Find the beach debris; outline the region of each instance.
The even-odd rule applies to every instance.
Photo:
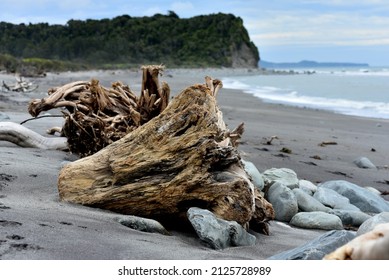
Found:
[[[33,117],[37,117],[42,111],[46,111],[56,108],[64,108],[67,110],[62,111],[65,121],[60,133],[67,138],[70,151],[83,157],[93,154],[112,143],[120,139],[130,132],[141,126],[161,113],[168,105],[170,93],[170,89],[167,83],[159,83],[159,76],[165,68],[161,65],[150,65],[142,67],[142,84],[141,93],[139,97],[131,90],[129,86],[119,82],[113,82],[111,88],[107,88],[101,85],[98,80],[94,79],[90,81],[77,81],[59,87],[48,90],[49,97],[31,100],[28,107],[28,111]],[[215,88],[215,93],[219,90]]]
[[[343,176],[347,178],[351,178],[353,177],[344,172],[338,171],[333,171],[327,170],[326,172],[336,175],[337,175]]]
[[[317,160],[322,160],[322,157],[318,155],[313,155],[315,156],[311,156],[309,157]]]
[[[256,190],[244,168],[236,146],[242,129],[234,130],[230,132],[227,128],[217,104],[215,96],[221,87],[221,80],[206,78],[206,83],[193,85],[185,89],[170,102],[163,112],[98,152],[92,155],[67,164],[59,171],[58,183],[60,200],[109,210],[120,213],[154,219],[163,224],[178,228],[190,225],[187,216],[188,209],[195,207],[209,210],[219,218],[236,222],[246,228],[252,223],[266,227],[266,222],[274,218],[274,213],[271,204],[264,199],[260,192]],[[147,103],[153,105],[156,97],[152,97]]]
[[[11,91],[16,92],[31,92],[35,90],[40,86],[35,84],[34,83],[27,80],[20,76],[21,77],[16,77],[16,82],[13,84],[8,84],[4,81],[2,81],[2,85],[1,89],[3,92],[7,92]]]
[[[319,146],[326,147],[324,146],[333,145],[337,145],[338,143],[334,141],[324,141],[320,143]]]
[[[51,150],[68,150],[67,138],[63,137],[45,137],[19,124],[12,122],[0,122],[0,140],[5,141],[11,142],[19,146],[24,147],[37,148]]]
[[[355,233],[347,230],[331,230],[318,237],[313,240],[308,242],[303,245],[293,249],[279,253],[267,259],[271,260],[318,260],[322,259],[325,255],[330,253],[355,238]]]
[[[341,247],[337,249],[333,252],[329,254],[324,257],[325,260],[389,260],[389,223],[377,225],[374,229],[357,237]]]
[[[262,144],[271,145],[272,145],[273,140],[277,139],[277,140],[279,139],[277,135],[273,135],[275,136],[267,137],[263,137],[262,140],[263,138]]]
[[[292,154],[292,150],[290,148],[284,147],[280,150],[280,152],[290,154]]]

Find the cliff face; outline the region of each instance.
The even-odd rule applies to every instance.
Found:
[[[46,23],[26,25],[22,24],[16,25],[0,21],[0,54],[8,54],[18,58],[32,58],[55,59],[65,61],[75,61],[97,66],[111,64],[136,64],[163,63],[169,66],[190,67],[257,67],[259,56],[257,48],[250,40],[248,33],[243,24],[242,19],[231,14],[215,14],[184,19],[180,19],[173,11],[167,15],[157,14],[151,17],[132,17],[125,15],[111,19],[93,20],[71,20],[65,25],[50,25]]]
[[[259,59],[259,54],[254,45],[250,45],[243,42],[239,49],[237,49],[233,50],[231,55],[232,59],[231,67],[235,68],[257,68],[260,57]]]

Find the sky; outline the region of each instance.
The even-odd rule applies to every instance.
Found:
[[[242,18],[251,39],[258,48],[262,60],[274,62],[297,62],[303,60],[313,60],[321,62],[341,62],[368,63],[372,66],[389,66],[389,0],[247,0],[243,1],[215,0],[211,1],[199,0],[145,0],[139,1],[123,0],[0,0],[0,20],[17,24],[24,23],[35,23],[64,24],[71,19],[94,19],[111,18],[126,14],[133,17],[140,16],[151,16],[157,13],[166,14],[172,10],[181,18],[217,13],[231,13]]]

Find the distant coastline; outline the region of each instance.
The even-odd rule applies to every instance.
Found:
[[[369,67],[369,64],[365,63],[359,63],[339,62],[320,62],[305,60],[298,62],[294,62],[290,63],[288,62],[284,62],[278,63],[261,60],[259,64],[260,69],[261,68],[323,68],[344,67]]]

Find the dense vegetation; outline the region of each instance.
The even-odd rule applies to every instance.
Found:
[[[216,14],[185,19],[181,19],[171,10],[168,15],[157,14],[151,17],[132,17],[125,15],[111,19],[93,20],[69,20],[66,25],[50,25],[46,23],[16,25],[0,21],[0,67],[9,69],[32,64],[38,67],[70,68],[82,65],[107,68],[125,66],[135,66],[148,63],[158,64],[162,63],[171,67],[187,67],[220,66],[229,67],[233,66],[233,57],[245,46],[258,62],[259,54],[255,45],[251,42],[248,34],[243,25],[242,19],[231,14]]]

